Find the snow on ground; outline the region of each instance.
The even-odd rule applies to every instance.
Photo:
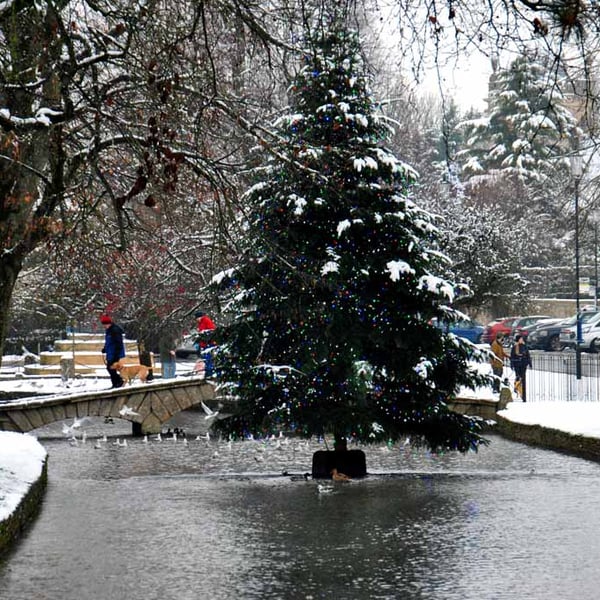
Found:
[[[108,390],[111,386],[110,380],[106,377],[95,377],[91,378],[70,380],[65,382],[59,377],[54,377],[46,376],[42,378],[12,379],[0,379],[0,391],[5,392],[16,392],[21,396],[29,393],[33,396],[41,394],[48,395],[61,395],[95,391]]]
[[[0,367],[0,392],[16,392],[15,400],[28,394],[35,396],[43,395],[47,397],[68,394],[78,394],[111,389],[111,383],[106,368],[102,367],[96,369],[94,374],[81,376],[65,381],[59,376],[46,375],[38,377],[24,375],[22,367],[14,366],[17,357],[5,356],[2,361],[2,367]],[[183,360],[177,362],[177,376],[190,376],[193,372],[196,361],[187,361]],[[136,379],[129,385],[136,386],[143,386],[148,385],[152,382],[143,383]],[[158,377],[153,381],[162,382],[162,378]]]
[[[40,477],[47,452],[34,436],[30,435],[12,432],[0,432],[0,521],[5,520],[13,513],[33,483]]]
[[[595,438],[600,438],[600,402],[592,402],[565,401],[561,402],[513,402],[508,404],[507,409],[497,412],[500,416],[517,423],[528,425],[537,425],[577,435]]]

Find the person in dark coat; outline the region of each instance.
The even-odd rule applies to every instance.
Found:
[[[161,333],[159,339],[159,352],[163,379],[175,378],[176,374],[176,367],[175,336],[169,330],[165,329]]]
[[[111,317],[107,315],[102,315],[99,320],[105,329],[105,343],[102,352],[105,356],[104,358],[113,388],[118,388],[123,386],[124,382],[119,373],[115,369],[111,368],[113,364],[126,356],[123,335],[123,331],[118,325],[114,323]]]
[[[511,350],[511,357],[510,355],[511,366],[515,373],[515,388],[521,396],[524,402],[526,399],[526,369],[532,365],[530,353],[523,336],[518,333],[515,338],[515,342]]]

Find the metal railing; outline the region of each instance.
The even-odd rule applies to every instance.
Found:
[[[526,381],[527,389],[527,401],[586,401],[591,402],[600,401],[600,354],[581,353],[582,375],[580,380],[576,378],[576,357],[575,352],[531,352],[532,360],[532,367],[528,369]],[[505,372],[509,377],[511,384],[514,379],[514,374],[510,368],[505,368]]]

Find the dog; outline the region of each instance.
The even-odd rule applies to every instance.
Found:
[[[124,382],[130,384],[137,376],[140,381],[145,383],[148,377],[149,369],[147,366],[139,364],[126,364],[121,360],[112,364],[111,368],[119,372]]]
[[[523,385],[521,379],[516,379],[514,385],[514,391],[521,399],[523,396]]]

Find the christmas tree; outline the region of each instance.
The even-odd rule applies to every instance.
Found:
[[[338,439],[351,438],[364,442],[395,441],[409,436],[413,444],[425,443],[432,449],[474,450],[482,442],[478,421],[449,411],[446,402],[461,385],[481,384],[481,377],[468,368],[478,349],[432,325],[433,318],[441,324],[457,316],[449,306],[458,286],[435,275],[445,259],[436,248],[437,231],[431,215],[411,202],[410,191],[417,174],[382,145],[390,131],[370,95],[357,32],[348,30],[339,14],[307,33],[303,65],[290,90],[292,110],[275,124],[278,142],[258,171],[260,177],[244,198],[248,216],[245,226],[244,251],[237,266],[214,277],[214,284],[227,296],[228,325],[220,328],[221,338],[216,360],[220,386],[238,400],[236,414],[215,424],[224,433],[235,436],[266,435],[285,428],[306,436],[332,434]]]

